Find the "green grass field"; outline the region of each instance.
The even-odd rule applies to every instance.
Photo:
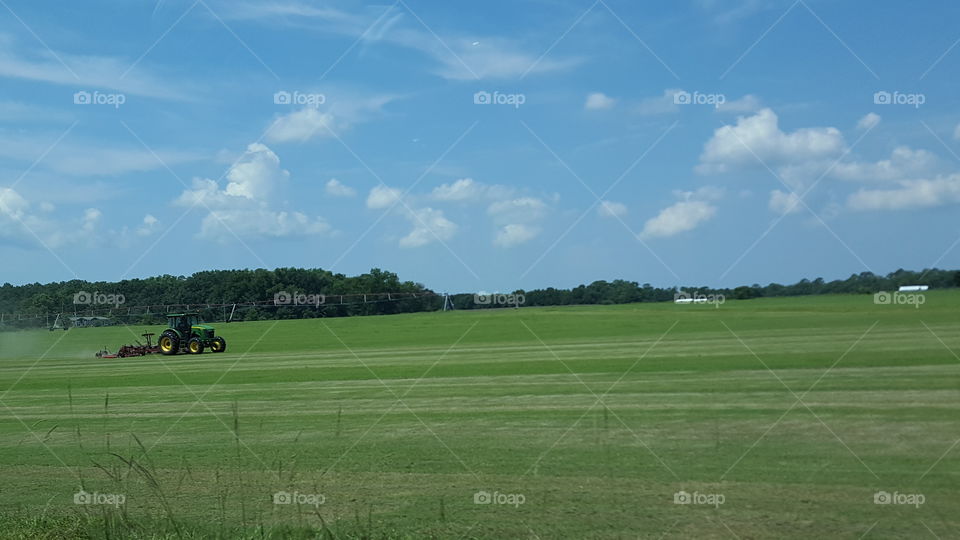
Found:
[[[120,537],[471,538],[812,538],[960,537],[960,308],[960,293],[929,292],[923,306],[874,305],[871,295],[730,301],[719,307],[664,304],[516,309],[218,325],[230,348],[221,355],[96,359],[92,354],[105,345],[112,350],[148,329],[141,327],[0,333],[0,535],[29,538]],[[74,504],[80,486],[90,493],[124,495],[123,506]],[[276,492],[292,492],[301,502],[322,504],[274,504]],[[896,501],[922,504],[874,504],[879,490],[895,494]],[[703,504],[674,504],[680,490]]]

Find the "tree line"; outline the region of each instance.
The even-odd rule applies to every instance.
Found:
[[[448,299],[419,283],[400,280],[397,274],[376,268],[357,276],[349,276],[320,269],[278,268],[274,270],[257,269],[204,271],[188,276],[161,276],[112,282],[75,280],[44,284],[36,283],[17,286],[5,283],[0,290],[0,330],[52,325],[51,317],[59,313],[71,316],[98,315],[114,323],[155,324],[163,321],[163,313],[145,313],[129,309],[130,306],[159,306],[239,303],[232,320],[254,320],[377,315],[440,310],[446,305],[454,309],[483,309],[521,306],[550,306],[672,301],[681,290],[691,294],[718,295],[731,299],[829,294],[872,294],[883,290],[892,291],[903,285],[928,285],[932,288],[960,287],[960,271],[933,269],[916,272],[901,269],[883,276],[867,272],[852,275],[844,280],[805,279],[790,285],[777,284],[741,286],[735,288],[685,287],[660,288],[628,280],[599,281],[569,289],[551,288],[513,291],[503,295],[479,295],[475,292],[452,294]],[[328,300],[339,295],[373,295],[377,293],[415,293],[398,298],[342,303],[326,301],[303,306],[274,305],[242,306],[247,303],[268,301],[282,295],[323,295]],[[227,320],[226,308],[202,309],[204,317],[211,321]]]

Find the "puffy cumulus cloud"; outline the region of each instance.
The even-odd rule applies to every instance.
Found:
[[[6,219],[21,219],[30,204],[17,192],[10,188],[0,188],[0,215]]]
[[[446,241],[453,237],[459,229],[457,225],[445,217],[443,211],[428,207],[419,209],[407,211],[407,216],[413,227],[411,231],[399,241],[400,247],[411,248],[423,246],[435,241]]]
[[[523,244],[535,238],[540,232],[540,228],[526,224],[507,224],[498,230],[494,239],[494,244],[497,246],[507,248]]]
[[[142,220],[142,224],[136,231],[137,236],[148,236],[154,233],[159,226],[159,220],[151,214],[146,214]]]
[[[893,150],[889,159],[873,162],[857,162],[839,163],[831,170],[831,175],[837,178],[847,180],[872,181],[895,181],[911,177],[915,178],[924,175],[934,169],[937,164],[937,157],[930,152],[922,149],[915,150],[905,146],[899,146]]]
[[[268,129],[266,137],[268,141],[277,143],[292,142],[304,142],[316,136],[323,137],[330,137],[340,129],[334,116],[327,112],[320,112],[316,107],[306,107],[300,110],[284,115],[276,119]]]
[[[488,213],[497,220],[503,222],[526,222],[535,221],[544,217],[547,207],[546,203],[539,198],[531,197],[522,197],[519,198],[495,202],[488,207]]]
[[[443,211],[429,207],[415,208],[405,199],[402,190],[383,185],[371,188],[366,201],[366,206],[371,209],[385,209],[389,211],[395,207],[398,214],[403,216],[410,224],[411,231],[399,240],[399,246],[403,248],[412,248],[421,247],[434,242],[443,242],[453,237],[458,231],[457,224],[446,218]]]
[[[862,130],[869,130],[875,127],[881,123],[882,117],[875,113],[871,112],[866,115],[859,120],[857,124],[857,129]]]
[[[381,116],[382,108],[397,97],[390,95],[366,95],[351,89],[333,89],[338,98],[319,104],[306,106],[277,117],[266,131],[266,140],[273,143],[304,142],[314,138],[325,138],[337,136],[356,125]],[[316,93],[317,97],[322,95],[326,101],[326,94]]]
[[[533,197],[522,197],[518,198],[493,202],[486,210],[498,228],[494,238],[494,245],[501,247],[513,247],[528,242],[540,234],[541,228],[538,224],[546,215],[548,207],[543,200]]]
[[[246,152],[237,163],[233,165],[226,176],[228,183],[225,190],[227,195],[256,199],[266,198],[270,192],[274,190],[278,183],[285,181],[289,178],[289,172],[280,167],[280,161],[277,155],[265,145],[259,143],[249,144]]]
[[[628,212],[627,207],[622,203],[610,201],[602,201],[598,209],[598,213],[601,217],[614,218],[625,216]]]
[[[272,238],[321,234],[330,231],[330,227],[322,218],[311,218],[300,212],[290,212],[273,209],[271,205],[276,192],[289,178],[289,173],[281,167],[279,157],[264,144],[255,143],[248,146],[246,151],[226,174],[227,184],[222,190],[215,180],[198,178],[193,180],[193,188],[185,191],[174,201],[177,205],[189,207],[202,206],[209,211],[202,221],[199,236],[203,238],[227,241],[233,238]]]
[[[107,240],[116,236],[114,231],[101,232],[103,214],[98,208],[85,209],[79,218],[71,218],[67,216],[60,216],[55,220],[47,215],[41,215],[34,211],[34,205],[12,188],[0,188],[0,238],[19,244],[26,245],[37,243],[53,249],[65,246],[81,245],[87,246]],[[40,203],[37,209],[43,214],[50,214],[43,208],[49,203]]]
[[[757,164],[758,159],[766,163],[777,164],[805,162],[837,156],[845,150],[846,144],[841,132],[834,127],[804,128],[788,133],[780,130],[778,116],[771,109],[767,108],[752,116],[739,117],[735,126],[725,126],[717,129],[703,149],[697,171],[704,174],[724,172],[733,167]]]
[[[612,108],[616,104],[616,100],[600,92],[589,93],[586,99],[584,107],[588,110],[604,110]]]
[[[692,230],[715,216],[717,209],[711,202],[722,197],[723,192],[717,188],[705,187],[693,192],[674,192],[680,201],[664,209],[655,217],[648,220],[638,236],[642,239],[649,239],[669,237]]]
[[[402,195],[401,190],[383,185],[373,187],[368,195],[366,202],[366,206],[371,209],[380,209],[392,207],[399,201]]]
[[[498,185],[490,185],[475,181],[471,178],[463,178],[447,184],[442,184],[433,189],[430,195],[430,198],[437,201],[449,202],[472,201],[503,198],[511,196],[515,190],[506,186]]]
[[[768,205],[769,209],[774,212],[780,214],[792,214],[802,210],[802,199],[796,192],[787,192],[779,190],[774,190],[771,193]]]
[[[862,189],[850,195],[847,202],[848,207],[855,210],[903,210],[934,207],[960,203],[960,172],[946,176],[939,176],[933,179],[905,180],[899,182],[899,187],[892,189]]]
[[[352,188],[335,179],[330,179],[325,185],[325,192],[329,195],[336,197],[352,197],[356,195],[356,191]]]

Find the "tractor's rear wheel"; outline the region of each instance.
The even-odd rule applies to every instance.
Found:
[[[199,338],[195,337],[189,340],[187,344],[187,349],[189,353],[194,354],[201,354],[205,350],[202,342]]]
[[[226,349],[226,342],[224,338],[218,336],[214,338],[210,346],[210,350],[215,353],[224,352]]]
[[[168,330],[162,333],[158,341],[158,345],[162,354],[167,355],[174,355],[179,352],[180,344],[180,340],[176,333]]]

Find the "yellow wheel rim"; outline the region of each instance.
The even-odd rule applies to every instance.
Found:
[[[166,336],[161,338],[160,343],[161,350],[168,351],[172,350],[172,341],[168,336],[167,338]]]
[[[190,351],[194,353],[195,353],[199,351],[199,343],[195,342],[194,342],[190,344]]]

